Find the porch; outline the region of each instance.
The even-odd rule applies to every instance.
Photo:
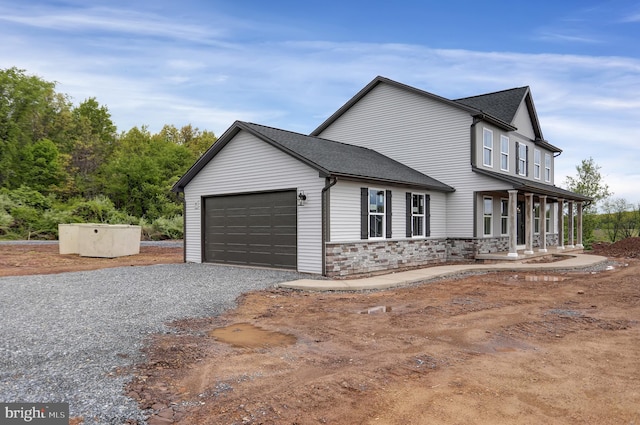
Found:
[[[573,253],[579,254],[583,252],[583,247],[577,247],[560,249],[556,246],[544,252],[538,250],[531,253],[525,253],[525,249],[516,250],[517,256],[510,256],[508,251],[483,254],[476,254],[475,260],[482,263],[486,262],[501,261],[511,261],[526,262],[532,260],[541,259],[545,257],[570,255]]]

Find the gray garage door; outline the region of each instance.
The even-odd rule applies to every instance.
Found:
[[[204,200],[204,261],[229,264],[262,266],[293,269],[297,269],[297,220],[296,191],[275,192],[209,197]]]

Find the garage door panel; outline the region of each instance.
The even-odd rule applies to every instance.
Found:
[[[204,203],[205,207],[204,218],[204,261],[211,262],[274,267],[295,269],[297,265],[297,220],[296,191],[235,195],[206,198]]]

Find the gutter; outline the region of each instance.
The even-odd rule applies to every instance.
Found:
[[[322,214],[321,221],[322,221],[321,225],[322,229],[321,233],[322,243],[321,247],[322,267],[322,276],[326,276],[326,248],[325,243],[328,239],[329,223],[328,205],[329,195],[329,189],[337,183],[338,179],[337,177],[326,178],[326,183],[321,192],[321,208]]]

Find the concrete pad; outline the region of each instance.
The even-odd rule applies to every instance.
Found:
[[[277,286],[284,288],[314,291],[348,291],[363,290],[386,289],[409,284],[423,282],[456,274],[469,271],[545,271],[577,269],[593,266],[608,261],[606,257],[584,254],[571,253],[566,255],[566,259],[550,263],[526,263],[509,261],[493,264],[461,264],[436,266],[402,272],[392,272],[387,274],[359,279],[331,280],[324,280],[304,279],[281,283]]]

